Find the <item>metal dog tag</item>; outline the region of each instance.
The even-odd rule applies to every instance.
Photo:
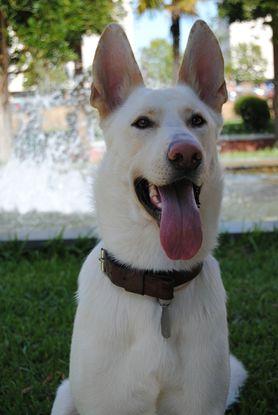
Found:
[[[169,338],[171,335],[170,320],[169,311],[168,307],[169,307],[171,301],[159,299],[159,303],[162,309],[161,320],[161,333],[164,338]]]

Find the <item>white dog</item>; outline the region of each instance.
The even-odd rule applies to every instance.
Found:
[[[217,137],[222,126],[221,109],[227,97],[224,75],[223,58],[216,38],[204,22],[198,20],[192,28],[180,71],[178,85],[174,88],[154,90],[146,88],[126,36],[120,26],[113,24],[107,27],[100,40],[93,65],[92,105],[98,109],[107,145],[107,151],[100,166],[95,184],[95,196],[99,234],[102,239],[85,261],[79,277],[78,304],[72,339],[69,380],[64,381],[58,390],[51,415],[223,415],[226,407],[235,400],[247,374],[243,367],[234,357],[229,357],[228,335],[225,304],[226,298],[217,261],[210,255],[216,243],[222,192],[222,173],[217,156]]]

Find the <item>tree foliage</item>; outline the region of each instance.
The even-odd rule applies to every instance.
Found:
[[[274,82],[275,90],[273,102],[273,106],[275,117],[275,130],[277,138],[278,136],[278,0],[223,0],[218,4],[220,16],[227,18],[230,23],[237,21],[254,20],[252,19],[263,18],[265,23],[270,25],[272,29],[273,35],[272,39],[273,43],[274,67]]]
[[[218,4],[220,16],[228,18],[230,23],[237,21],[251,20],[256,19],[260,17],[265,18],[272,15],[272,20],[277,19],[278,9],[278,4],[277,0],[223,0]]]
[[[141,65],[144,77],[152,84],[157,85],[166,85],[171,83],[172,77],[172,72],[173,58],[171,45],[167,41],[163,39],[153,39],[148,47],[144,47],[141,52]]]
[[[233,78],[237,81],[246,81],[259,82],[264,80],[265,78],[264,74],[266,70],[267,65],[267,61],[263,58],[260,46],[252,43],[240,43],[231,49],[231,53],[232,61],[231,70]]]
[[[176,80],[176,78],[178,71],[180,56],[180,19],[184,14],[191,15],[196,15],[196,6],[197,0],[173,0],[169,1],[167,0],[163,1],[151,0],[139,0],[137,7],[138,13],[141,14],[148,10],[152,10],[156,9],[161,10],[166,10],[170,12],[171,16],[171,23],[170,30],[172,37],[173,69],[172,70],[173,80]]]
[[[9,40],[11,47],[11,63],[16,65],[17,71],[28,70],[36,67],[35,63],[38,61],[42,63],[47,67],[50,64],[58,65],[70,60],[80,60],[81,47],[81,42],[83,34],[101,33],[106,24],[116,19],[116,16],[123,12],[121,6],[121,1],[103,0],[0,0],[0,6],[6,18],[9,31]]]
[[[166,10],[180,14],[180,15],[185,14],[189,14],[196,15],[196,6],[197,0],[175,0],[169,1],[147,0],[139,0],[137,9],[140,14],[145,12],[147,10]]]

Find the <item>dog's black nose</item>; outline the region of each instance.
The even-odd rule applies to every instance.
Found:
[[[175,168],[180,170],[191,171],[195,170],[201,164],[202,160],[202,152],[200,146],[196,143],[192,141],[181,140],[175,141],[170,144],[168,150],[167,155],[168,159]]]

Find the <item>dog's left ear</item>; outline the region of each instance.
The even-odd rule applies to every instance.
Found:
[[[217,112],[221,112],[222,106],[227,100],[227,93],[224,75],[224,62],[221,50],[217,40],[213,33],[203,20],[196,21],[191,30],[179,74],[179,82],[188,84],[199,96],[203,101]]]
[[[140,71],[133,54],[131,47],[124,31],[119,24],[109,24],[102,34],[95,54],[93,65],[93,82],[91,90],[91,105],[97,108],[101,117],[105,117],[122,104],[135,87],[143,85],[143,79]]]

